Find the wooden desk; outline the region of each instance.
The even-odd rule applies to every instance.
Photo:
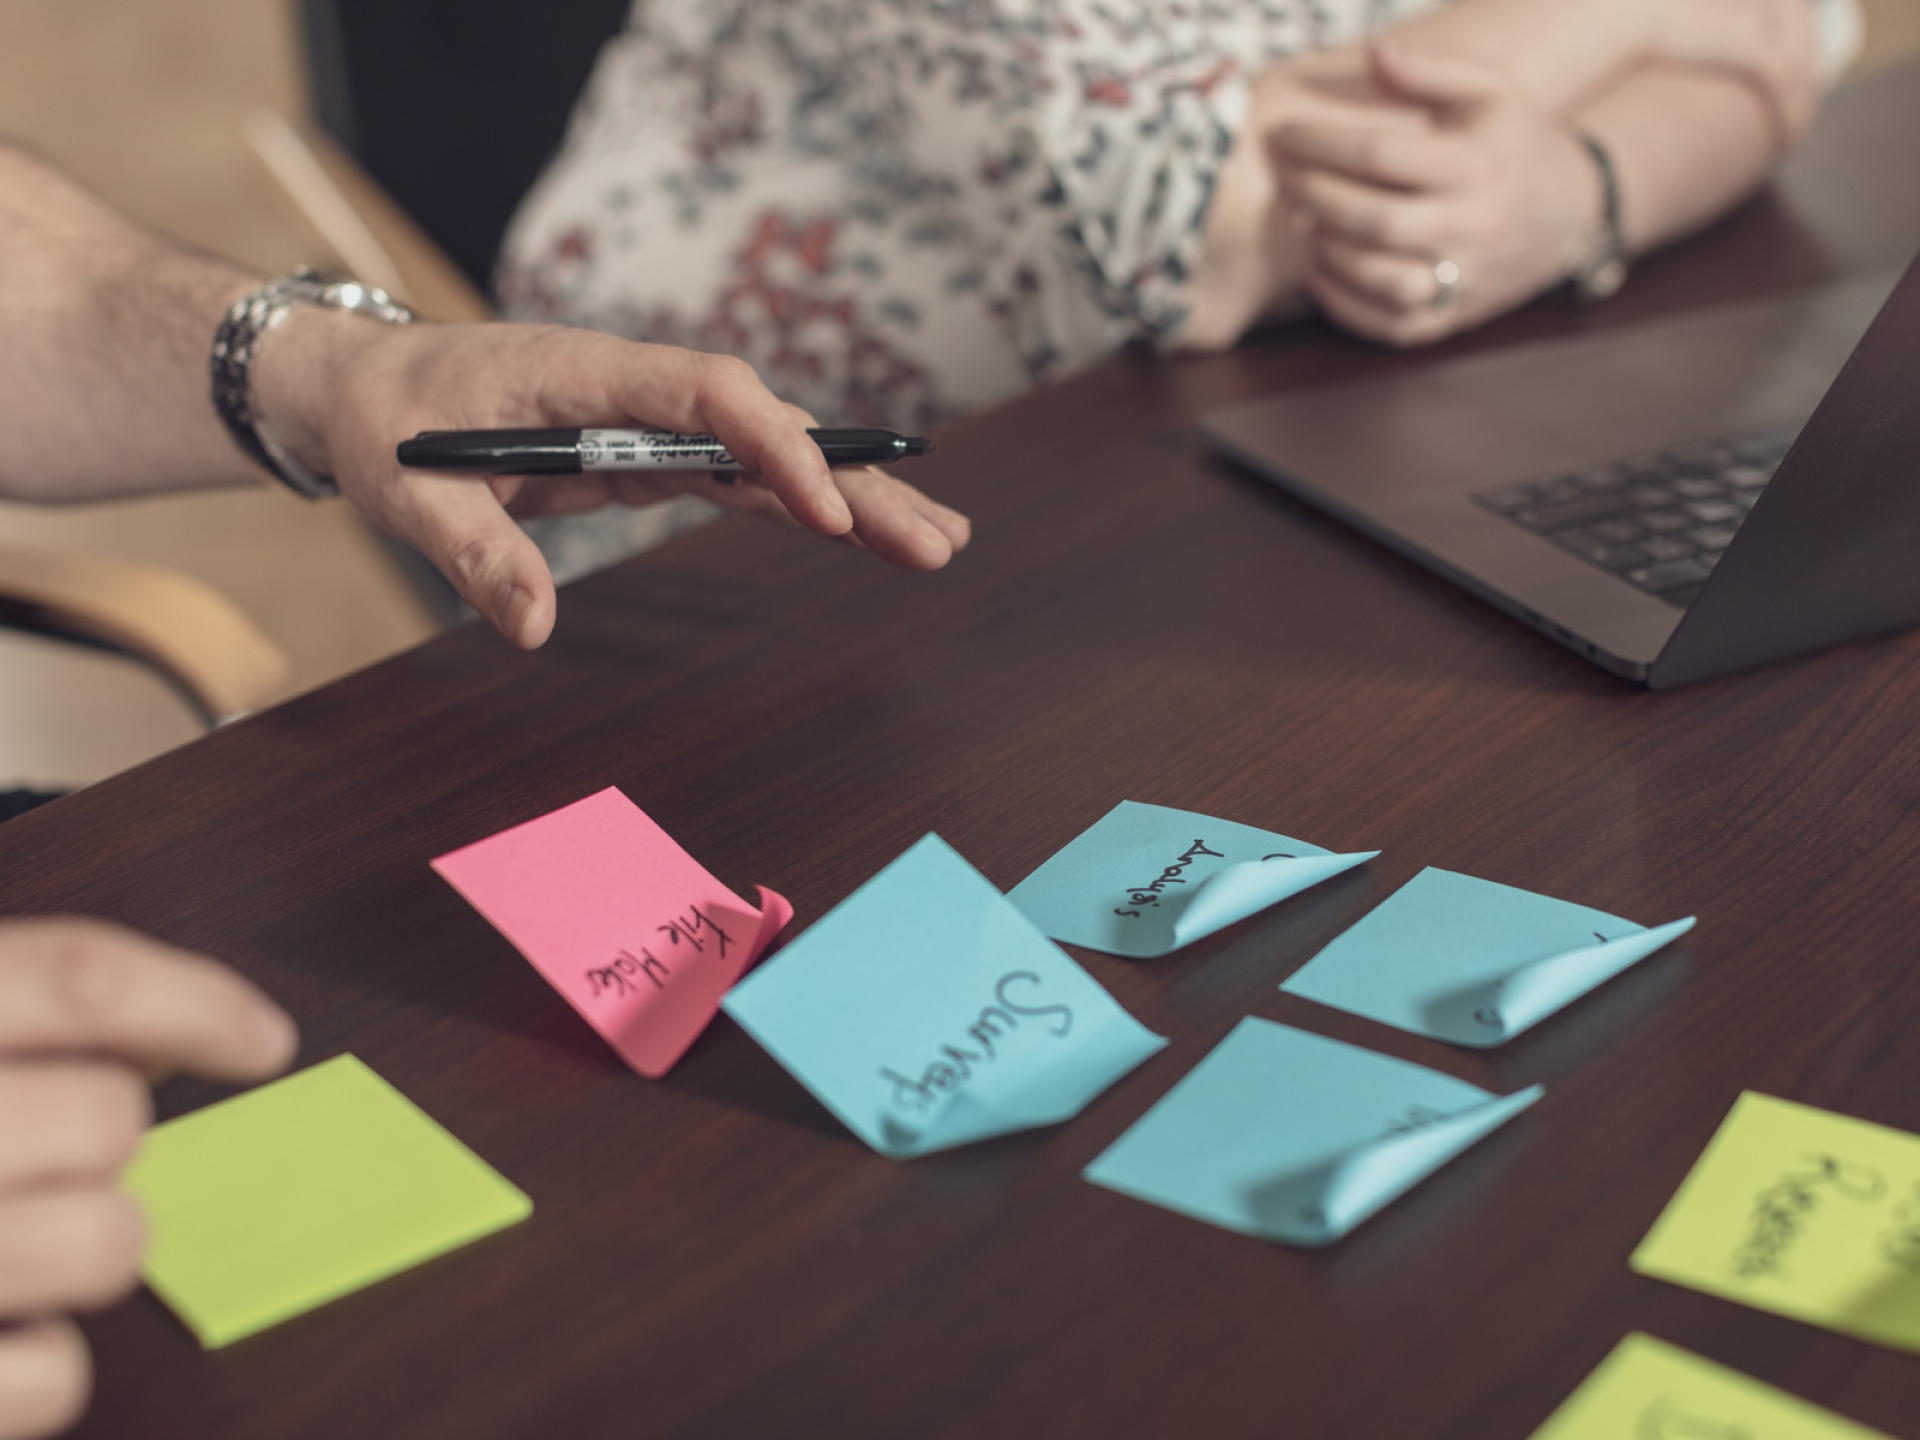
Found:
[[[1639,692],[1204,454],[1190,426],[1200,409],[1268,388],[1404,363],[1310,327],[1213,361],[1127,359],[957,429],[914,475],[974,514],[979,540],[947,574],[909,577],[794,533],[729,523],[568,591],[556,641],[528,658],[471,628],[279,708],[0,831],[8,909],[98,912],[230,959],[286,1002],[305,1028],[305,1061],[354,1050],[535,1197],[531,1223],[211,1356],[146,1295],[90,1322],[103,1387],[85,1434],[147,1437],[1042,1436],[1524,1437],[1628,1329],[1643,1328],[1893,1432],[1913,1434],[1920,1361],[1631,1275],[1624,1262],[1743,1086],[1920,1131],[1919,635],[1880,640],[1662,697]],[[929,828],[1007,886],[1123,796],[1265,823],[1337,848],[1384,847],[1379,861],[1160,963],[1082,957],[1127,1007],[1174,1043],[1069,1124],[902,1165],[871,1155],[724,1018],[664,1083],[638,1080],[426,865],[430,857],[616,782],[730,883],[783,888],[808,924]],[[1332,1250],[1310,1254],[1239,1238],[1082,1183],[1078,1172],[1248,1012],[1289,1021],[1508,1091],[1541,1080],[1548,1098]],[[1520,1040],[1484,1056],[1403,1035],[1276,993],[1289,972],[1425,863],[1456,867],[1655,922],[1697,910],[1696,933]],[[1586,316],[1543,305],[1471,343],[1489,344],[1747,294],[1905,255],[1920,239],[1920,71],[1842,96],[1782,192],[1696,244],[1647,264],[1619,304]],[[162,1092],[169,1114],[210,1093],[179,1083]]]

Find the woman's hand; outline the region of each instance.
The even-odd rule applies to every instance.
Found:
[[[1218,175],[1208,212],[1203,252],[1192,284],[1189,315],[1178,337],[1183,348],[1206,351],[1229,348],[1256,324],[1304,312],[1309,303],[1304,284],[1309,266],[1304,230],[1288,206],[1271,149],[1274,135],[1291,124],[1312,124],[1340,130],[1425,130],[1427,114],[1381,88],[1361,47],[1296,56],[1271,66],[1251,81],[1245,121]]]
[[[135,1286],[143,1243],[142,1217],[117,1182],[151,1116],[147,1073],[176,1067],[231,1081],[262,1079],[287,1065],[297,1043],[292,1021],[248,983],[218,965],[111,926],[77,919],[0,924],[0,1440],[50,1435],[71,1425],[85,1406],[92,1378],[87,1348],[68,1313],[99,1309]]]
[[[1307,287],[1330,318],[1360,335],[1398,346],[1430,343],[1506,311],[1562,281],[1577,262],[1601,212],[1602,194],[1593,161],[1568,128],[1540,107],[1502,70],[1484,61],[1435,51],[1387,38],[1370,47],[1374,72],[1383,90],[1425,113],[1420,125],[1351,124],[1317,117],[1295,120],[1276,133],[1272,146],[1282,189],[1307,237]],[[1442,262],[1454,266],[1452,284],[1442,283]]]

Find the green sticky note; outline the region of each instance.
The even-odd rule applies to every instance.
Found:
[[[1920,1351],[1920,1136],[1748,1091],[1741,1096],[1674,1197],[1631,1258],[1637,1272],[1904,1350]]]
[[[1734,1371],[1643,1334],[1629,1334],[1529,1440],[1637,1440],[1642,1437],[1696,1437],[1700,1440],[1889,1440],[1883,1435]]]
[[[143,1276],[208,1348],[218,1348],[527,1218],[532,1201],[355,1057],[347,1054],[154,1128],[124,1181],[145,1209],[150,1239]]]

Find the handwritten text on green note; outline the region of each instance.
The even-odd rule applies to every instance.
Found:
[[[1920,1136],[1750,1092],[1743,1094],[1632,1259],[1633,1270],[1899,1349],[1920,1351]]]

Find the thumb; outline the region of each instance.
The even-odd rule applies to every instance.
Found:
[[[425,555],[459,592],[503,636],[521,649],[536,649],[551,635],[558,603],[551,574],[537,546],[502,507],[489,484],[467,477],[419,474],[409,477],[410,503],[403,514],[381,516],[382,523]]]
[[[1375,75],[1385,88],[1407,99],[1436,109],[1474,111],[1499,100],[1511,86],[1506,72],[1490,62],[1456,52],[1439,51],[1412,41],[1389,36],[1374,40],[1368,48]]]

